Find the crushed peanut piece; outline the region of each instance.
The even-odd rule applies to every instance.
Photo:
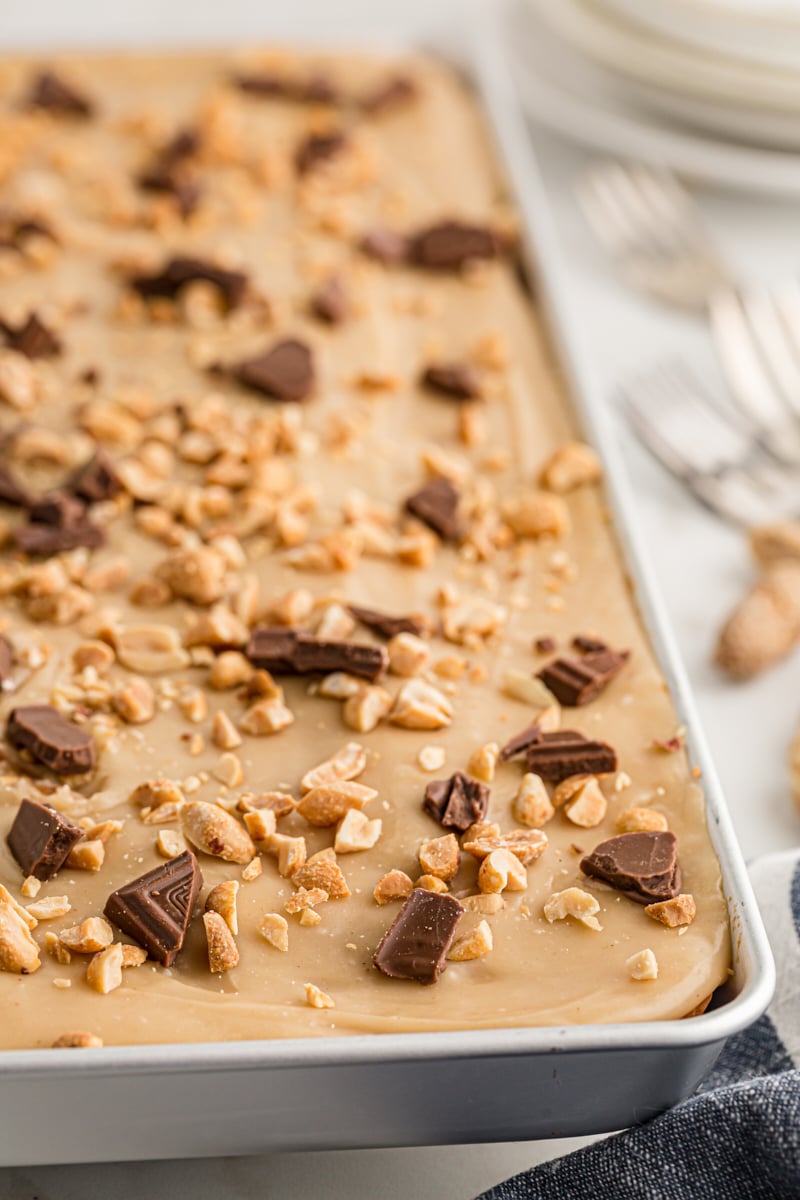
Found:
[[[142,965],[147,959],[147,953],[145,949],[137,945],[122,944],[122,968],[133,968]]]
[[[374,847],[381,835],[382,829],[382,821],[378,819],[369,820],[359,809],[351,808],[344,815],[338,825],[334,843],[334,848],[337,854],[369,850]]]
[[[447,956],[449,961],[471,961],[483,957],[493,949],[493,936],[488,922],[483,918],[472,930],[456,938],[453,943]]]
[[[212,974],[224,973],[236,967],[239,962],[239,952],[233,935],[225,919],[217,911],[206,911],[203,915],[203,920],[207,941],[209,968]]]
[[[39,948],[32,936],[26,920],[18,915],[16,909],[6,902],[0,902],[0,970],[22,975],[32,974],[40,967]]]
[[[445,881],[452,879],[457,872],[460,862],[460,851],[458,841],[455,835],[451,833],[422,843],[419,849],[418,855],[421,868],[425,874],[433,875]]]
[[[410,894],[414,885],[410,877],[404,871],[393,869],[384,875],[375,886],[373,893],[374,898],[379,905],[383,905],[398,900],[406,899]]]
[[[420,768],[427,772],[434,772],[439,770],[443,767],[446,760],[446,752],[444,747],[440,746],[429,745],[421,748],[417,755],[417,762]]]
[[[218,806],[202,801],[191,801],[186,804],[181,813],[184,835],[198,849],[210,855],[221,858],[225,861],[247,864],[255,854],[255,847],[247,831],[228,813]]]
[[[465,910],[479,913],[483,915],[493,915],[505,908],[505,901],[500,893],[482,893],[461,898],[460,901]]]
[[[382,687],[375,685],[362,685],[344,704],[342,715],[346,725],[358,732],[372,732],[382,720],[387,716],[393,705],[393,696]]]
[[[172,830],[160,830],[156,840],[156,847],[159,854],[166,859],[176,858],[186,850],[186,844],[183,838],[179,834]]]
[[[449,700],[439,689],[419,678],[413,678],[401,687],[389,716],[389,720],[394,724],[410,729],[429,730],[450,726],[453,716],[453,708]]]
[[[306,792],[325,784],[350,781],[358,777],[366,768],[366,750],[357,742],[349,742],[328,759],[305,773],[301,781],[302,790]]]
[[[619,814],[615,822],[615,828],[618,833],[668,831],[668,825],[666,817],[661,813],[651,808],[645,807],[632,807]]]
[[[254,736],[264,736],[276,733],[292,724],[295,719],[294,715],[281,698],[267,698],[255,702],[247,711],[239,722],[239,727],[244,733]]]
[[[71,1032],[59,1036],[52,1044],[52,1048],[98,1048],[103,1046],[103,1040],[96,1035],[86,1032]]]
[[[227,751],[221,755],[211,771],[212,777],[228,787],[237,787],[244,781],[244,771],[240,760],[233,752]]]
[[[295,886],[311,889],[320,888],[328,893],[331,899],[348,898],[351,893],[344,876],[335,858],[334,850],[321,851],[311,857],[293,874],[292,879]]]
[[[378,795],[375,789],[350,781],[338,781],[317,786],[306,792],[298,804],[297,811],[310,824],[320,827],[326,827],[336,824],[350,808],[361,809]]]
[[[585,828],[594,828],[604,819],[607,809],[607,801],[595,776],[588,776],[580,785],[564,807],[565,814],[572,823]]]
[[[449,892],[447,883],[438,877],[430,874],[423,874],[414,882],[413,887],[442,894]]]
[[[512,812],[515,819],[528,828],[539,828],[553,817],[555,811],[543,780],[536,774],[528,772],[523,777],[512,801]]]
[[[505,891],[521,891],[527,888],[527,872],[525,867],[511,851],[506,849],[497,849],[491,851],[483,860],[479,869],[478,884],[481,891],[488,893],[499,893]]]
[[[211,735],[213,743],[222,750],[232,750],[242,745],[243,740],[235,726],[226,712],[219,710],[213,718]]]
[[[329,995],[312,983],[305,983],[304,987],[306,1000],[305,1001],[308,1006],[319,1009],[330,1009],[335,1007],[335,1002]]]
[[[105,857],[105,846],[102,840],[98,839],[84,840],[77,843],[70,851],[67,858],[67,867],[85,870],[97,871],[102,867]]]
[[[262,873],[263,868],[261,860],[257,855],[242,869],[241,877],[244,882],[252,882],[259,877]]]
[[[495,742],[490,742],[478,748],[470,755],[467,768],[469,774],[485,783],[493,783],[496,768],[499,757],[499,745]]]
[[[114,943],[94,955],[89,962],[86,969],[86,982],[97,992],[104,995],[109,993],[119,987],[122,983],[123,949],[121,943]]]
[[[593,930],[601,932],[602,928],[595,914],[599,911],[600,905],[596,898],[581,888],[573,886],[559,892],[553,893],[545,903],[543,911],[546,919],[550,923],[571,917]]]
[[[637,981],[655,981],[658,977],[658,962],[652,949],[646,948],[632,955],[627,959],[625,964],[631,979]]]
[[[288,940],[288,923],[284,917],[277,913],[267,913],[260,920],[258,930],[261,936],[274,948],[282,952],[287,952],[289,947]]]
[[[72,906],[67,896],[50,896],[36,901],[28,906],[28,913],[38,921],[44,921],[59,918],[71,911]]]
[[[233,935],[238,935],[237,897],[240,885],[237,880],[228,880],[215,885],[208,894],[204,905],[205,912],[213,911],[221,916]]]
[[[429,647],[423,639],[414,634],[407,632],[401,632],[390,639],[387,645],[390,672],[399,676],[410,677],[417,675],[425,669],[428,663],[430,655]]]
[[[597,483],[602,476],[602,467],[597,453],[589,446],[580,442],[568,442],[557,449],[543,466],[540,479],[543,486],[553,492],[564,494],[586,485]]]
[[[329,895],[324,889],[320,888],[307,889],[301,886],[284,904],[285,911],[292,915],[298,914],[307,909],[312,908],[329,900]]]
[[[539,829],[521,830],[513,830],[505,834],[501,833],[495,824],[473,826],[462,839],[462,848],[475,858],[483,859],[496,850],[510,851],[524,866],[541,856],[548,844],[547,836]]]
[[[58,936],[61,945],[72,953],[87,954],[94,954],[105,949],[110,946],[113,940],[113,931],[110,925],[103,917],[92,917],[84,920],[80,925],[61,930]]]
[[[687,926],[693,922],[696,916],[697,909],[694,897],[690,894],[681,893],[677,896],[668,900],[655,903],[645,906],[645,913],[652,918],[671,928],[682,926]]]

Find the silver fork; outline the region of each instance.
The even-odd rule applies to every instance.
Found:
[[[667,469],[679,478],[703,504],[728,520],[748,526],[800,514],[800,473],[795,466],[778,460],[765,438],[763,428],[709,389],[697,373],[680,361],[669,362],[630,380],[623,388],[623,400],[631,423],[645,445]]]
[[[671,172],[638,164],[603,162],[591,167],[578,186],[578,198],[591,229],[631,284],[669,303],[697,310],[706,310],[712,296],[721,289],[733,286],[733,274],[717,250],[692,199]]]

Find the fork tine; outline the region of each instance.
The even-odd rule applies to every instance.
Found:
[[[800,413],[800,363],[792,349],[785,324],[781,317],[774,297],[764,289],[754,289],[742,294],[740,300],[755,343],[762,356],[763,361],[783,399],[795,413]]]
[[[609,195],[601,180],[593,177],[586,177],[578,187],[578,198],[585,216],[594,234],[607,251],[614,256],[623,257],[628,254],[635,240],[630,226],[616,203],[613,195]]]
[[[773,431],[780,428],[786,423],[787,415],[786,409],[767,378],[755,352],[747,322],[737,293],[731,289],[726,289],[713,296],[710,305],[710,319],[716,350],[730,389],[737,403],[762,429]]]

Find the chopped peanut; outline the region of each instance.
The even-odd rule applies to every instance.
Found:
[[[206,912],[213,911],[221,916],[233,935],[238,935],[237,897],[240,885],[237,880],[227,880],[214,886],[207,896],[204,907]]]
[[[366,751],[359,743],[349,742],[332,756],[304,774],[301,783],[302,790],[306,792],[325,784],[350,781],[358,777],[366,767]]]
[[[331,848],[330,852],[321,851],[314,855],[295,871],[292,878],[296,886],[310,889],[318,887],[327,892],[331,899],[347,898],[351,893]]]
[[[59,918],[70,912],[72,907],[67,896],[51,896],[36,901],[28,906],[28,913],[38,921],[42,921]]]
[[[86,981],[94,990],[104,995],[119,987],[122,983],[123,949],[121,943],[114,943],[94,955],[88,963],[86,971]]]
[[[410,877],[401,870],[393,869],[383,876],[376,885],[373,892],[374,899],[380,906],[396,900],[406,899],[410,894],[414,886]]]
[[[493,782],[499,755],[499,745],[495,742],[490,742],[476,749],[470,756],[467,767],[469,774],[485,783]]]
[[[226,712],[219,710],[213,718],[211,735],[213,743],[222,750],[232,750],[242,745],[243,740],[235,726]]]
[[[530,828],[538,828],[551,819],[555,811],[543,781],[538,775],[531,773],[526,773],[522,779],[512,802],[512,812],[515,818],[521,824]]]
[[[427,772],[434,772],[440,770],[444,765],[446,758],[446,752],[443,746],[428,745],[421,748],[417,755],[417,762],[421,769]]]
[[[486,915],[494,915],[505,907],[505,901],[500,893],[480,893],[480,894],[463,897],[460,901],[462,905],[467,911],[471,911]]]
[[[606,815],[607,807],[607,802],[596,777],[590,776],[581,785],[565,805],[565,814],[572,823],[585,828],[592,828],[600,824]]]
[[[79,841],[70,851],[67,858],[67,866],[73,868],[96,871],[102,867],[105,856],[105,844],[99,839]]]
[[[280,698],[269,698],[257,701],[249,708],[239,722],[239,727],[244,733],[254,736],[263,736],[277,733],[293,723],[295,719],[294,715]]]
[[[39,949],[25,920],[19,916],[15,908],[4,902],[0,902],[0,970],[23,975],[33,974],[40,966]]]
[[[421,843],[419,850],[419,862],[424,873],[432,875],[445,881],[452,879],[458,871],[460,860],[460,853],[458,841],[453,833]]]
[[[267,913],[262,917],[257,930],[267,942],[277,950],[284,952],[288,952],[288,923],[282,915],[275,913]]]
[[[424,670],[428,663],[430,655],[429,647],[423,639],[409,632],[402,632],[390,639],[387,646],[390,671],[397,676],[409,677],[417,675]]]
[[[307,983],[304,985],[306,1000],[306,1004],[311,1007],[319,1009],[329,1009],[335,1007],[335,1002],[329,995],[312,983]]]
[[[231,930],[225,919],[217,911],[207,911],[202,915],[207,939],[209,968],[212,974],[227,972],[237,966],[239,961],[239,952]]]
[[[390,693],[380,686],[372,685],[362,685],[345,703],[343,709],[343,718],[347,726],[358,732],[370,732],[375,729],[383,718],[387,716],[392,707],[393,699]]]
[[[325,827],[336,824],[349,808],[361,809],[378,795],[376,790],[349,780],[315,786],[305,794],[298,804],[296,811],[314,826]]]
[[[301,886],[284,904],[285,911],[292,915],[301,913],[305,910],[327,902],[329,898],[328,892],[321,888],[315,888],[307,889]]]
[[[602,928],[595,915],[600,910],[600,904],[594,896],[580,888],[573,886],[559,892],[553,893],[545,903],[544,908],[544,915],[550,923],[571,917],[593,930],[601,932]]]
[[[557,449],[547,461],[541,470],[541,484],[552,492],[564,494],[586,485],[598,482],[602,475],[601,463],[595,451],[586,444],[578,442],[568,442]]]
[[[381,835],[383,822],[379,819],[370,820],[359,809],[351,808],[344,815],[337,828],[334,844],[335,853],[349,853],[371,849],[377,842]]]
[[[60,931],[58,937],[61,945],[72,953],[87,954],[94,954],[105,949],[110,946],[113,940],[113,931],[109,923],[103,918],[92,917],[85,920],[78,926],[74,926]]]
[[[670,928],[690,925],[694,920],[697,912],[696,903],[692,895],[683,893],[671,899],[651,904],[645,907],[646,914]]]
[[[666,817],[661,813],[653,809],[645,807],[632,807],[619,814],[615,822],[615,828],[618,833],[658,831],[667,831],[668,825]]]
[[[632,980],[639,981],[655,981],[658,976],[658,965],[656,957],[651,949],[647,948],[634,954],[627,959],[625,964]]]
[[[163,858],[170,859],[177,857],[184,852],[186,848],[186,844],[183,838],[173,830],[160,830],[157,837],[156,846],[158,852]]]
[[[76,1032],[60,1035],[52,1044],[52,1048],[98,1048],[104,1045],[102,1038],[87,1032]]]
[[[255,854],[255,847],[247,831],[229,814],[219,806],[200,801],[190,801],[182,810],[183,833],[196,848],[210,855],[221,858],[228,862],[247,864]]]
[[[488,893],[499,893],[505,891],[522,891],[527,887],[527,872],[521,861],[508,849],[498,849],[492,851],[484,858],[479,869],[478,884],[481,891]]]
[[[448,892],[448,884],[437,876],[429,874],[422,874],[414,883],[414,888],[419,888],[425,890],[443,894]]]
[[[419,678],[415,678],[403,685],[396,698],[388,720],[395,724],[410,729],[431,730],[451,725],[453,710],[451,703],[441,691]]]
[[[483,919],[469,932],[456,938],[451,947],[447,957],[452,961],[470,961],[483,957],[493,949],[493,938],[491,930],[487,921]]]

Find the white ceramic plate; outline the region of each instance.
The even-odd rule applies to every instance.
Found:
[[[632,107],[628,95],[613,77],[593,64],[559,38],[546,24],[535,20],[529,2],[516,5],[511,13],[508,33],[519,90],[529,117],[563,136],[604,153],[668,166],[687,178],[745,191],[800,197],[800,155],[721,140],[674,125],[652,111]]]
[[[633,0],[602,0],[603,7],[663,38],[686,43],[697,48],[751,63],[800,70],[800,4],[795,0],[786,0],[782,3],[766,3],[762,0]]]

